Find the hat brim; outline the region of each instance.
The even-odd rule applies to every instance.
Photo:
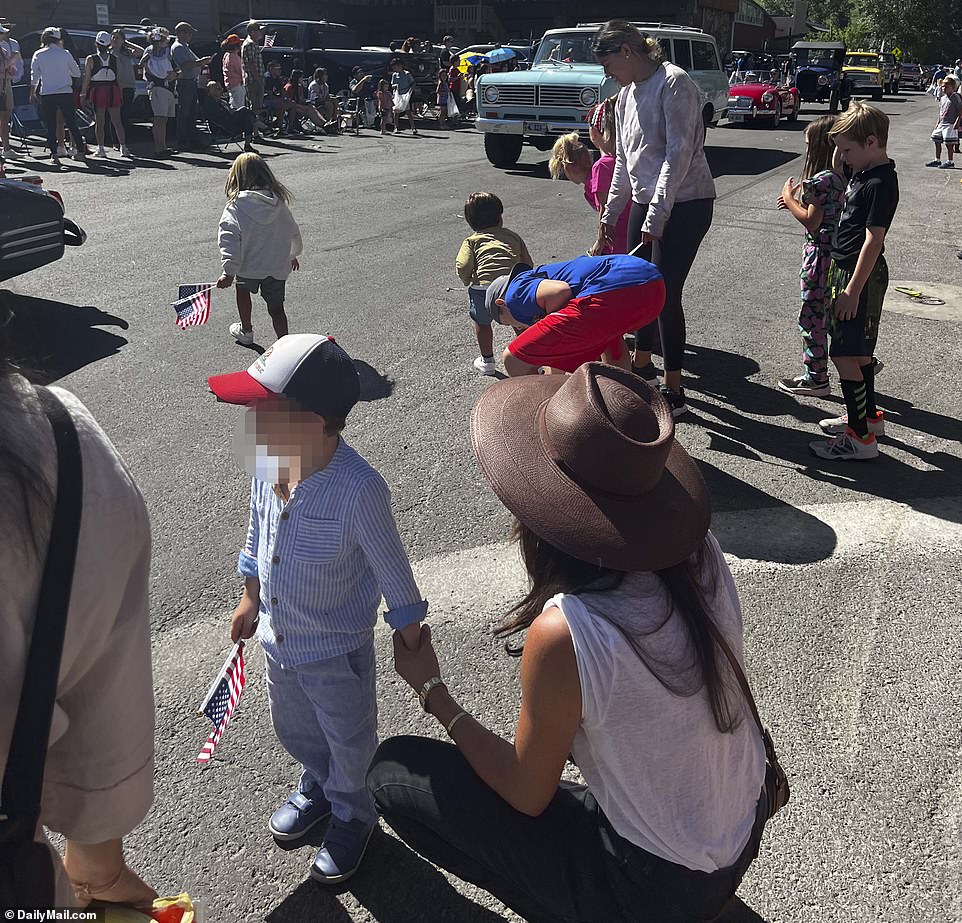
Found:
[[[657,571],[680,563],[696,551],[708,532],[711,515],[711,502],[706,485],[696,465],[677,440],[673,440],[662,477],[652,491],[636,497],[621,496],[580,486],[555,463],[540,437],[541,419],[546,403],[565,381],[566,376],[554,375],[510,378],[488,387],[475,404],[471,418],[472,445],[484,476],[507,509],[543,540],[575,558],[622,571]]]
[[[246,370],[209,377],[208,384],[210,389],[218,399],[224,402],[233,404],[246,405],[262,399],[276,395],[253,378],[248,372]]]

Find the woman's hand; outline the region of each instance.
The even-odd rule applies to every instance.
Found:
[[[216,286],[218,288],[226,288],[230,287],[233,283],[234,277],[225,273],[221,275],[217,281]]]
[[[431,641],[431,628],[423,624],[420,631],[420,642],[416,649],[408,648],[399,631],[394,632],[393,638],[394,648],[394,663],[396,672],[419,694],[426,681],[441,674],[438,660]]]
[[[604,242],[599,239],[594,242],[586,252],[586,255],[595,256],[602,254],[606,248]]]
[[[598,241],[603,247],[612,246],[614,241],[615,227],[614,225],[599,222]]]

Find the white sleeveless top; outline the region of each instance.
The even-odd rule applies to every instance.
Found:
[[[722,653],[718,654],[734,708],[744,704],[741,722],[733,733],[723,734],[717,729],[704,687],[692,696],[675,695],[663,686],[616,627],[597,613],[601,612],[633,634],[649,631],[664,622],[670,600],[663,584],[653,573],[630,573],[616,591],[555,596],[545,607],[557,606],[564,613],[573,641],[582,692],[582,717],[572,745],[572,755],[589,788],[619,836],[664,860],[709,873],[733,864],[747,844],[754,823],[756,806],[765,774],[765,753],[760,734]],[[672,666],[690,664],[688,636],[680,619],[673,614],[659,630],[638,637],[647,657],[671,683],[684,683],[690,672],[676,673]],[[717,562],[716,594],[709,610],[737,657],[742,660],[741,612],[734,583],[715,538],[709,533],[708,542]]]

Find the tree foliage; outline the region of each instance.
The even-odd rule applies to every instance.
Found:
[[[962,56],[962,0],[838,0],[810,0],[808,15],[809,21],[827,26],[830,30],[827,35],[821,33],[809,35],[809,39],[828,38],[842,40],[851,49],[880,50],[902,49],[902,59],[929,63],[953,61]],[[758,0],[771,15],[793,15],[794,0]]]

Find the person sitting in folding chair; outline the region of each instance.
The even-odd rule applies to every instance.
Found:
[[[222,87],[215,80],[207,83],[206,91],[198,96],[202,116],[206,121],[210,132],[215,141],[219,134],[225,135],[229,142],[239,143],[236,138],[244,136],[244,151],[257,153],[252,144],[255,120],[254,114],[250,108],[232,109],[224,99]]]

